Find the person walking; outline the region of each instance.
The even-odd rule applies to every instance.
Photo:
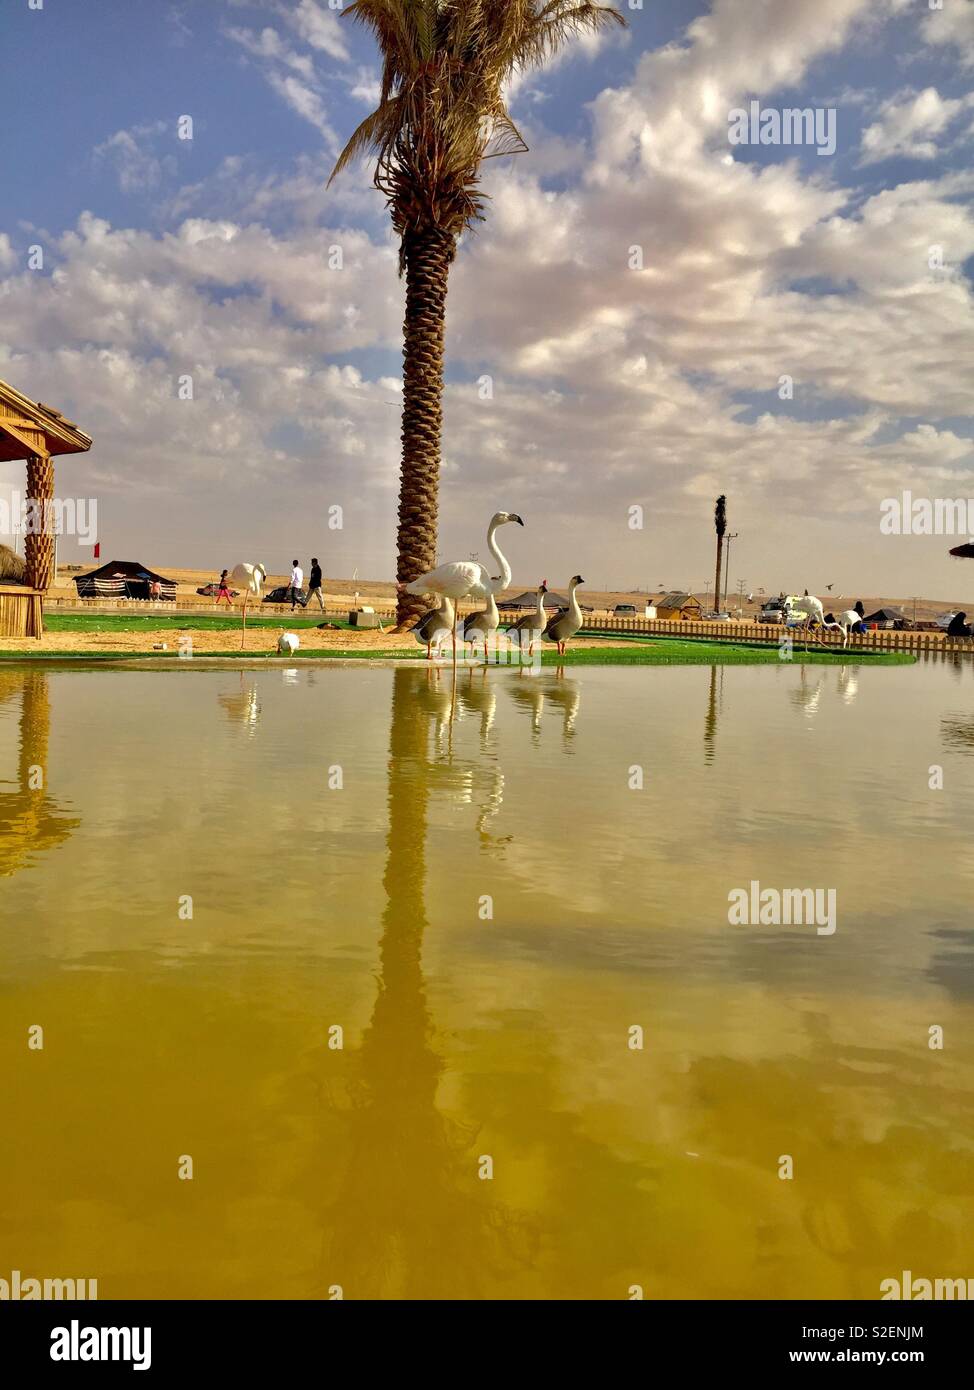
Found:
[[[312,557],[306,606],[310,604],[312,597],[316,597],[323,613],[325,608],[322,591],[322,572],[317,557]]]
[[[221,573],[218,585],[218,593],[216,599],[216,605],[217,607],[222,599],[226,599],[228,608],[232,609],[232,599],[229,588],[229,572],[225,567]]]
[[[291,600],[291,612],[301,603],[300,594],[303,583],[303,571],[299,564],[298,559],[292,560],[292,570],[289,591],[289,596]]]

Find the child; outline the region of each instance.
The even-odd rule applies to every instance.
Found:
[[[223,569],[220,577],[218,594],[216,600],[217,607],[221,599],[226,598],[228,606],[232,608],[232,599],[228,585],[228,569]]]

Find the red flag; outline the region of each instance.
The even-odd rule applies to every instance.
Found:
[[[100,542],[95,544],[94,549],[94,559],[100,559]]]

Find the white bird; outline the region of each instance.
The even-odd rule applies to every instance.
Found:
[[[447,562],[424,574],[405,586],[405,592],[416,595],[431,593],[456,601],[468,597],[486,598],[490,594],[500,593],[510,584],[512,573],[510,566],[497,544],[495,536],[497,529],[502,525],[513,522],[523,526],[523,520],[517,514],[498,512],[492,517],[488,530],[487,545],[501,572],[499,576],[491,576],[486,566],[479,562],[470,560]],[[453,627],[453,659],[456,666],[456,612],[454,612]]]
[[[526,614],[507,629],[508,636],[514,633],[519,633],[518,640],[521,644],[527,643],[528,656],[532,656],[534,644],[541,639],[547,625],[547,614],[544,603],[544,596],[547,592],[547,583],[543,580],[537,591],[537,610]]]
[[[586,582],[579,574],[571,579],[569,587],[569,604],[567,608],[559,611],[548,624],[544,634],[545,639],[557,643],[559,655],[564,656],[566,644],[581,628],[583,620],[581,609],[576,594],[577,587]]]
[[[244,597],[241,642],[241,650],[244,647],[247,605],[251,595],[259,600],[267,574],[266,569],[262,564],[252,564],[243,562],[236,565],[231,573],[230,579],[233,584],[243,589]]]
[[[431,659],[433,645],[439,649],[451,632],[453,628],[455,614],[454,605],[450,598],[443,596],[439,607],[430,610],[422,616],[412,631],[416,641],[427,646],[427,660]]]
[[[283,655],[292,655],[300,648],[300,640],[297,634],[288,632],[280,635],[278,640],[277,647],[278,654]]]
[[[845,611],[839,615],[836,625],[843,633],[843,650],[847,647],[851,628],[862,622],[862,616],[854,609]]]

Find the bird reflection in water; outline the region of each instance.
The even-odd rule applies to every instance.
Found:
[[[20,694],[19,734],[16,776],[13,783],[0,779],[0,877],[9,877],[32,864],[39,854],[62,844],[80,824],[80,819],[67,815],[63,804],[50,795],[51,771],[48,759],[51,717],[47,676],[40,672],[0,672],[0,706]]]
[[[239,689],[218,694],[218,702],[230,721],[243,727],[251,738],[255,732],[261,716],[261,707],[256,679],[241,670],[239,678]]]
[[[476,1135],[437,1108],[437,1091],[444,1070],[422,968],[423,937],[428,925],[425,905],[427,808],[437,789],[428,754],[429,690],[424,672],[394,670],[388,765],[388,824],[378,990],[371,1018],[354,1059],[356,1078],[348,1111],[341,1187],[327,1213],[320,1275],[323,1289],[340,1284],[345,1297],[391,1299],[473,1299],[485,1296],[506,1274],[532,1260],[537,1244],[532,1225],[496,1200],[492,1184],[478,1180]],[[445,717],[434,701],[433,718]]]
[[[565,750],[570,752],[581,701],[581,686],[579,681],[564,677],[564,667],[558,667],[555,672],[523,670],[525,679],[510,680],[506,687],[515,704],[527,712],[531,720],[533,745],[539,743],[546,708],[560,712],[562,717],[562,739]]]

